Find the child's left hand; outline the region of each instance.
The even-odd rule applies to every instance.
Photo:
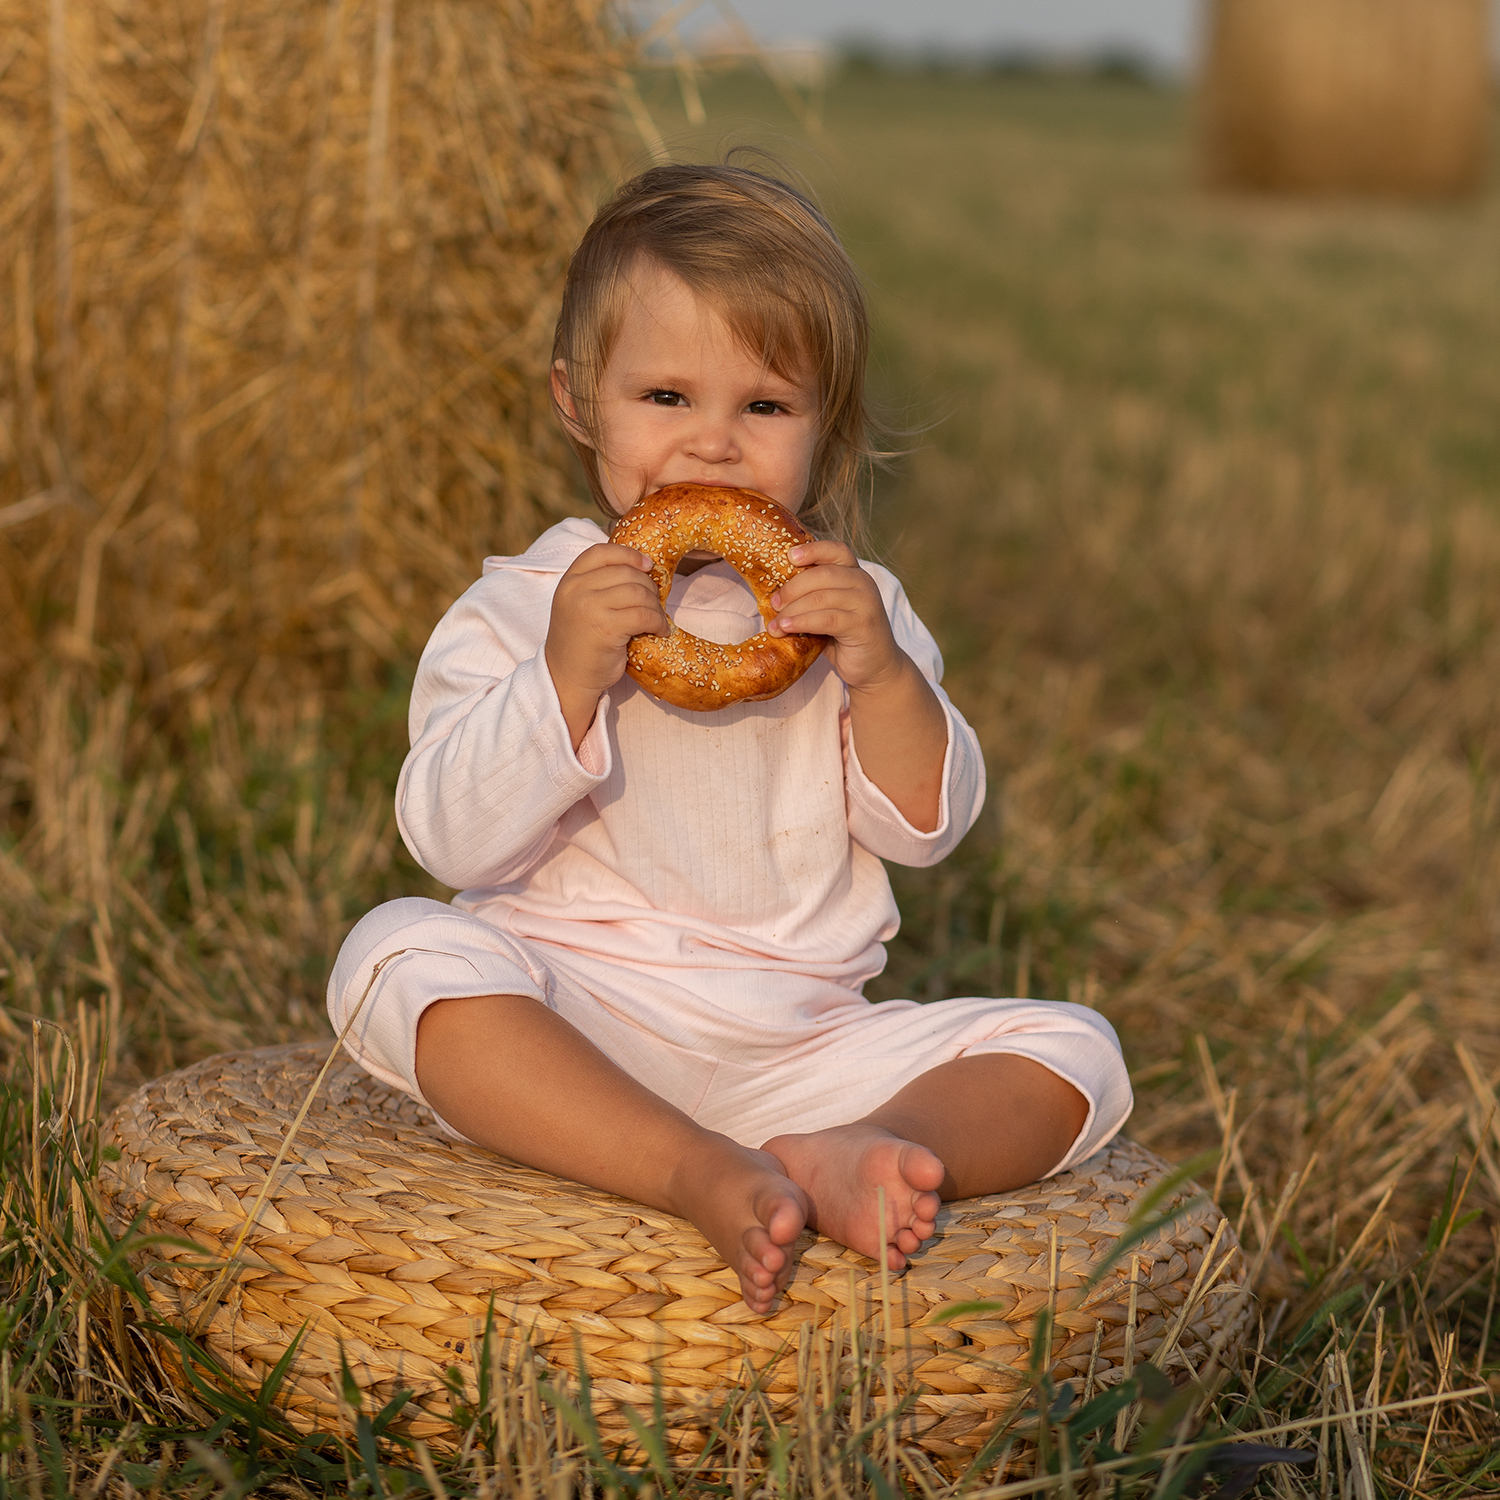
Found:
[[[820,540],[793,547],[788,554],[792,562],[803,569],[770,598],[777,615],[766,627],[772,636],[798,633],[825,634],[831,641],[825,652],[838,676],[853,690],[877,688],[901,672],[907,660],[897,644],[875,581],[860,566],[854,552],[840,541]]]
[[[841,542],[821,540],[790,548],[790,560],[803,569],[771,597],[776,614],[766,627],[771,634],[814,633],[831,638],[824,655],[848,689],[851,735],[865,774],[916,829],[930,832],[938,827],[941,814],[941,790],[947,740],[947,718],[930,684],[896,640],[875,580],[860,567],[854,553]]]

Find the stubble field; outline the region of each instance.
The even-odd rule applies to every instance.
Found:
[[[1500,1197],[1500,549],[1500,193],[1456,207],[1282,203],[1209,197],[1192,188],[1186,100],[1137,84],[850,71],[829,90],[825,134],[811,142],[764,84],[730,77],[709,89],[710,126],[683,143],[778,130],[827,203],[870,281],[877,324],[876,385],[905,451],[877,486],[876,538],[946,651],[949,688],[990,755],[990,807],[958,853],[937,871],[893,872],[906,922],[876,996],[1001,993],[1084,1000],[1114,1021],[1137,1085],[1133,1136],[1175,1157],[1225,1146],[1210,1175],[1259,1268],[1265,1359],[1286,1361],[1271,1413],[1325,1415],[1339,1358],[1369,1405],[1488,1385],[1487,1395],[1366,1422],[1375,1494],[1467,1495],[1497,1490],[1494,1319]],[[159,738],[147,703],[118,690],[89,695],[65,662],[34,739],[1,739],[4,1029],[23,1105],[34,1015],[68,1027],[82,1046],[110,1032],[105,1102],[140,1079],[223,1048],[322,1034],[321,984],[344,931],[376,900],[435,891],[398,846],[388,804],[405,734],[403,671],[347,691],[205,711],[185,741]],[[7,1144],[11,1292],[38,1310],[6,1325],[12,1372],[30,1360],[52,1270],[22,1244],[29,1140],[17,1122]],[[1274,1471],[1278,1494],[1359,1494],[1366,1473],[1323,1425],[1301,1436],[1321,1453],[1317,1472]],[[213,1469],[137,1436],[125,1461],[219,1492]],[[33,1374],[76,1349],[67,1316]],[[646,100],[671,136],[676,104],[649,80]],[[23,1430],[7,1377],[6,1421]]]

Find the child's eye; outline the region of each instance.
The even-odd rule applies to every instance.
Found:
[[[665,407],[673,407],[685,404],[685,399],[680,393],[671,390],[660,389],[651,391],[647,395],[647,400],[655,405]]]
[[[783,410],[781,403],[769,400],[754,401],[748,405],[747,409],[751,414],[768,416],[777,414]]]

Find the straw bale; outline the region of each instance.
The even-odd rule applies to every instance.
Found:
[[[157,698],[217,681],[240,686],[260,661],[274,694],[297,658],[343,669],[351,654],[388,658],[419,641],[486,551],[515,549],[575,502],[541,383],[562,270],[602,180],[614,171],[621,44],[601,0],[238,0],[175,0],[170,6],[97,0],[0,0],[0,612],[14,627],[0,643],[0,691],[51,645],[91,660],[105,647],[132,675],[150,673]]]
[[[1284,191],[1454,195],[1476,190],[1483,175],[1491,102],[1488,0],[1214,0],[1201,96],[1201,140],[1206,176],[1217,186]]]

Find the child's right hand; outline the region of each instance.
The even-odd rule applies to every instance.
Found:
[[[599,698],[625,675],[627,643],[638,634],[666,635],[671,627],[649,574],[652,561],[635,549],[605,543],[593,545],[578,556],[560,580],[554,595],[545,649],[545,659],[576,751],[592,723]]]

